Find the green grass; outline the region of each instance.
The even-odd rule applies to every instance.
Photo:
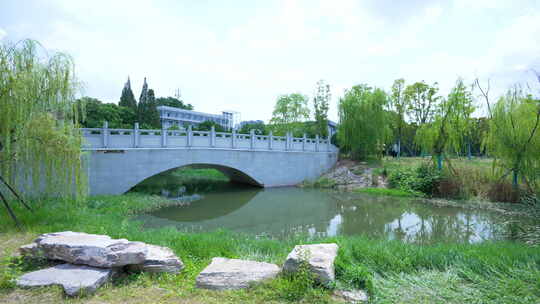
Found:
[[[337,242],[340,248],[336,264],[337,287],[369,289],[374,303],[540,303],[540,250],[519,243],[501,242],[487,242],[479,244],[443,244],[423,246],[395,241],[357,237],[337,237],[309,240],[302,236],[283,240],[260,238],[224,231],[205,233],[182,233],[173,228],[143,229],[140,223],[128,219],[131,215],[171,204],[160,197],[136,194],[118,196],[96,196],[83,203],[56,200],[33,202],[34,212],[30,213],[15,205],[15,210],[26,227],[24,232],[17,231],[5,213],[0,213],[0,303],[39,303],[45,301],[56,303],[68,301],[95,303],[285,303],[335,303],[331,290],[306,283],[305,273],[291,277],[284,276],[246,290],[215,292],[197,289],[194,285],[196,275],[216,256],[251,259],[281,264],[296,243]],[[10,258],[16,248],[42,233],[65,230],[105,234],[115,237],[171,247],[187,266],[179,275],[165,275],[135,274],[123,277],[100,289],[96,295],[80,300],[64,299],[58,287],[33,290],[14,289],[11,279],[38,266],[24,264]]]
[[[187,167],[178,169],[171,170],[151,177],[145,180],[133,188],[131,192],[137,192],[149,194],[160,194],[163,189],[170,191],[171,194],[176,195],[181,195],[177,193],[182,186],[185,192],[190,193],[203,193],[225,187],[229,184],[230,180],[229,178],[219,171],[215,169],[198,169]]]
[[[398,197],[420,197],[423,195],[420,193],[414,193],[406,191],[400,189],[378,188],[356,188],[358,189],[354,189],[354,192],[360,193],[364,193],[368,194],[377,195],[391,196]]]

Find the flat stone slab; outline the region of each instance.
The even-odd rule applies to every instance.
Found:
[[[18,279],[16,283],[20,287],[26,288],[35,287],[41,287],[53,285],[61,285],[68,296],[76,296],[90,294],[94,293],[98,288],[109,280],[114,270],[110,269],[98,268],[81,265],[62,264],[53,267],[25,274]]]
[[[212,258],[211,264],[204,269],[196,278],[196,287],[201,288],[216,290],[237,289],[246,288],[252,283],[259,282],[276,277],[281,270],[276,264],[236,259],[231,259],[219,257]]]
[[[147,244],[147,252],[145,260],[142,264],[130,265],[129,269],[133,271],[140,271],[156,273],[162,272],[173,273],[179,273],[184,267],[184,265],[180,258],[178,258],[170,248]]]
[[[355,304],[368,302],[368,297],[366,293],[364,291],[360,290],[349,290],[351,291],[345,290],[336,290],[335,295],[340,297],[349,303]]]
[[[303,260],[308,263],[310,271],[315,275],[315,279],[322,284],[327,284],[335,280],[335,276],[334,261],[337,255],[338,249],[338,245],[334,243],[329,244],[297,245],[288,255],[283,267],[283,270],[287,272],[297,272]]]
[[[113,239],[105,235],[90,234],[77,232],[67,231],[63,232],[44,234],[38,237],[35,242],[37,247],[24,249],[29,252],[38,250],[43,253],[44,257],[55,260],[61,260],[73,264],[79,264],[105,268],[118,267],[133,264],[140,264],[145,262],[147,250],[147,245],[140,242],[131,242],[125,239]]]

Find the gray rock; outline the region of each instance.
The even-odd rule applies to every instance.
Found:
[[[26,288],[35,287],[41,287],[53,285],[61,285],[68,296],[76,296],[90,294],[95,292],[97,288],[106,283],[113,273],[113,269],[96,268],[82,265],[61,264],[53,267],[28,273],[19,278],[16,283],[20,287]]]
[[[125,239],[113,239],[108,236],[67,231],[55,233],[44,234],[36,239],[37,246],[42,250],[45,257],[49,259],[61,260],[73,264],[80,264],[105,268],[118,267],[133,264],[140,264],[145,261],[147,250],[146,244],[139,242],[131,242]]]
[[[364,291],[360,290],[353,290],[349,291],[343,290],[337,290],[334,294],[342,298],[346,301],[353,304],[363,303],[368,301],[368,297],[366,293]]]
[[[43,258],[44,254],[40,247],[35,242],[19,247],[19,252],[23,257],[32,259],[35,258]]]
[[[177,273],[181,271],[184,266],[181,260],[174,253],[170,248],[153,245],[147,245],[147,252],[145,261],[141,264],[131,265],[130,264],[129,269],[133,271],[140,271],[157,273],[160,272]]]
[[[287,272],[297,272],[302,262],[303,261],[307,262],[310,270],[315,276],[316,280],[323,284],[327,284],[335,280],[335,276],[334,261],[337,255],[338,248],[337,244],[333,243],[329,244],[297,245],[287,257],[283,267],[283,270]]]
[[[219,290],[247,288],[251,283],[260,282],[264,280],[275,278],[281,270],[277,265],[268,263],[244,260],[216,257],[212,259],[211,264],[204,269],[196,278],[196,287],[201,288]]]

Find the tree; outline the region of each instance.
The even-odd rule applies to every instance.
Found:
[[[123,90],[122,91],[119,103],[119,106],[121,106],[129,108],[136,112],[137,108],[137,102],[132,91],[130,82],[130,78],[128,76],[128,79],[124,86]]]
[[[495,166],[503,170],[502,178],[512,173],[512,179],[514,187],[518,187],[518,179],[521,174],[530,191],[534,188],[538,189],[538,172],[540,172],[540,142],[540,100],[536,99],[530,94],[526,94],[521,87],[516,86],[509,90],[506,95],[500,98],[494,106],[489,104],[488,90],[483,90],[477,81],[477,85],[482,91],[488,105],[489,114],[491,118],[489,122],[489,131],[485,142],[490,154],[495,157]]]
[[[181,109],[192,110],[194,109],[192,105],[190,104],[186,104],[180,99],[173,97],[160,97],[156,99],[156,104],[159,106],[166,106],[179,108]]]
[[[160,122],[159,113],[157,110],[157,104],[155,99],[155,95],[153,89],[149,90],[145,77],[139,100],[138,109],[137,113],[138,121],[142,128],[148,128],[153,129],[160,128]]]
[[[226,132],[225,128],[222,126],[213,121],[207,120],[197,125],[195,129],[201,131],[210,131],[212,127],[213,125],[214,127],[216,132]]]
[[[54,195],[58,197],[65,197],[69,196],[84,197],[87,193],[85,172],[82,168],[81,148],[82,137],[78,129],[79,112],[73,101],[79,85],[73,72],[73,61],[67,54],[53,52],[45,52],[36,41],[25,40],[15,44],[0,44],[0,181],[15,193],[21,186],[30,184],[44,186],[38,195]],[[4,190],[0,189],[0,198],[12,218],[17,222],[15,215],[9,205]]]
[[[449,94],[447,99],[436,105],[434,113],[434,118],[433,122],[424,124],[421,126],[416,135],[416,140],[425,151],[429,151],[436,158],[438,169],[442,170],[442,164],[443,154],[446,152],[453,153],[460,152],[463,148],[468,137],[472,125],[471,120],[471,115],[475,109],[471,92],[464,84],[462,79],[458,79],[454,87]]]
[[[329,104],[331,97],[330,89],[330,85],[326,84],[324,80],[318,80],[315,95],[313,98],[314,110],[316,125],[316,133],[324,137],[328,136],[328,114]]]
[[[267,128],[263,122],[258,122],[256,123],[249,123],[243,124],[239,131],[239,133],[244,134],[249,134],[251,130],[255,130],[255,133],[261,135],[267,135],[268,133]]]
[[[337,138],[341,147],[351,152],[352,157],[356,159],[364,159],[375,156],[380,157],[381,153],[384,149],[384,143],[389,131],[387,114],[385,108],[388,102],[388,98],[385,92],[378,88],[374,88],[361,84],[346,90],[344,97],[339,101],[339,113],[340,123],[338,129]]]
[[[293,93],[291,94],[279,96],[273,111],[271,122],[273,132],[277,135],[283,135],[287,132],[294,132],[301,129],[301,123],[309,118],[308,97],[299,93]]]
[[[405,79],[398,79],[394,81],[391,90],[391,94],[389,100],[389,106],[390,110],[394,111],[396,114],[391,116],[393,119],[396,130],[397,136],[397,155],[399,159],[401,152],[401,144],[404,126],[405,124],[405,114],[408,108],[408,103],[409,99],[405,98]]]
[[[407,105],[407,112],[412,122],[417,124],[419,126],[432,121],[436,105],[440,97],[436,96],[438,89],[436,82],[432,87],[422,81],[423,82],[417,82],[406,87],[403,96]]]
[[[135,112],[130,108],[110,103],[103,103],[98,99],[87,97],[83,97],[76,101],[80,113],[85,113],[79,117],[79,123],[82,127],[89,128],[101,128],[106,120],[111,128],[133,128],[135,120]]]

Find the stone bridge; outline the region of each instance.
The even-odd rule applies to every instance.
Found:
[[[109,129],[105,124],[104,128],[91,128],[81,129],[85,140],[83,146],[88,162],[89,189],[91,195],[108,194],[122,194],[147,178],[168,170],[185,166],[201,168],[215,168],[230,177],[232,181],[251,184],[261,187],[289,186],[297,184],[305,180],[314,179],[332,167],[337,161],[338,149],[330,143],[329,138],[297,138],[290,136],[257,135],[253,131],[249,134],[228,133],[211,131],[193,131],[190,127],[186,130],[148,130],[138,129],[137,125],[132,129]]]

